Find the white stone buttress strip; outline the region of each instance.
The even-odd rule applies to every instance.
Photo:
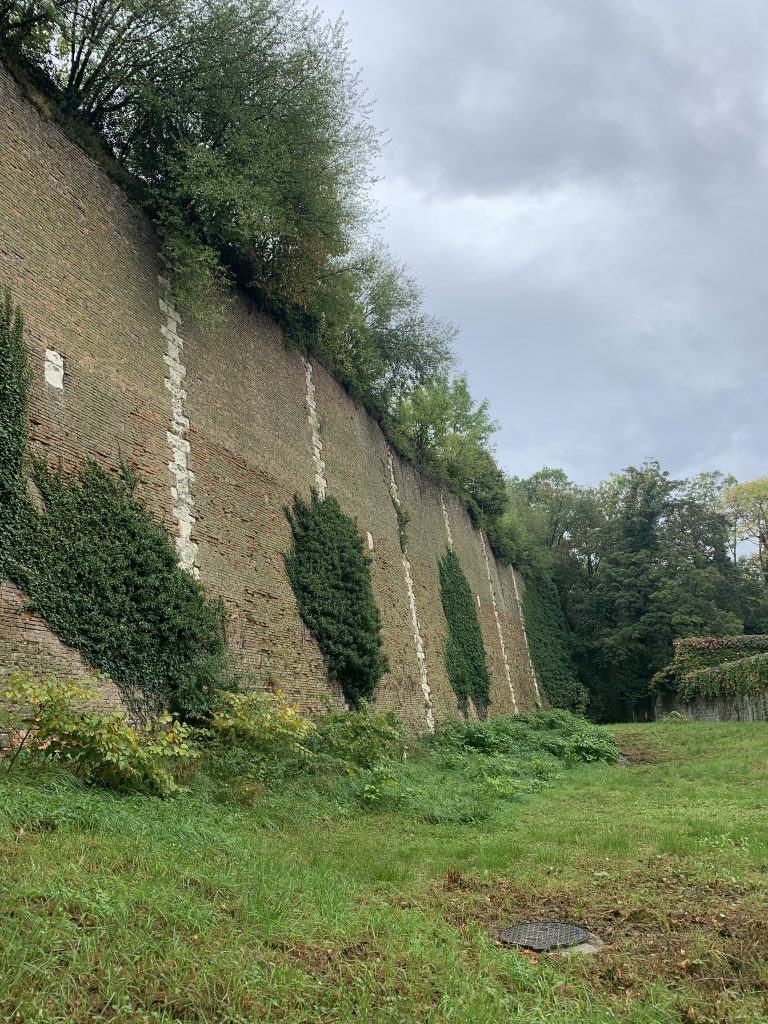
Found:
[[[302,356],[306,378],[306,400],[308,412],[308,419],[312,434],[313,460],[315,468],[315,483],[318,495],[322,499],[326,497],[327,485],[323,455],[323,447],[317,410],[312,364],[308,359]]]
[[[446,531],[448,547],[452,550],[453,548],[453,540],[449,517],[442,491],[441,490],[440,497],[441,507]]]
[[[166,387],[170,395],[171,405],[171,425],[166,437],[173,456],[168,464],[176,484],[171,488],[172,502],[172,514],[179,526],[175,542],[181,567],[198,579],[199,570],[196,564],[198,546],[192,539],[192,532],[195,522],[192,488],[194,476],[189,467],[190,444],[188,439],[189,421],[185,414],[186,391],[184,385],[186,369],[183,363],[183,340],[178,332],[181,319],[170,298],[168,281],[159,276],[159,282],[164,291],[165,297],[159,299],[159,307],[165,318],[165,323],[161,325],[160,331],[165,341]]]
[[[542,703],[540,690],[536,672],[532,661],[523,612],[522,603],[517,582],[516,570],[511,567],[515,596],[522,629],[525,647],[532,678],[534,683],[537,706],[541,707]]]
[[[405,577],[413,628],[413,636],[418,666],[420,685],[423,692],[425,720],[428,732],[433,733],[435,728],[435,723],[431,690],[426,663],[426,656],[419,621],[411,565],[407,555],[407,547],[402,553],[402,563]],[[394,474],[393,458],[391,450],[388,454],[388,461],[391,499],[399,510],[401,506],[399,494]]]
[[[492,579],[490,563],[486,543],[483,531],[479,530],[486,570],[493,611],[507,680],[512,699],[514,715],[518,713],[517,701],[508,661],[505,643]]]

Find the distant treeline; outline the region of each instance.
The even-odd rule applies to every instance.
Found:
[[[687,480],[675,480],[654,461],[616,473],[598,487],[581,487],[571,482],[562,470],[546,468],[528,478],[509,481],[510,508],[497,526],[506,540],[508,557],[537,578],[549,578],[555,585],[567,630],[572,663],[589,696],[589,714],[602,720],[619,720],[647,715],[653,706],[649,680],[672,660],[674,639],[696,636],[718,637],[768,633],[768,477],[742,484],[718,472],[707,472]]]

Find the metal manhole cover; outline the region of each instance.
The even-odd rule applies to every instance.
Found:
[[[563,947],[578,945],[586,941],[589,936],[588,931],[578,926],[559,922],[534,922],[509,927],[502,930],[500,938],[504,944],[518,946],[540,952]]]

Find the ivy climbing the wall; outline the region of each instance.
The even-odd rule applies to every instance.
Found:
[[[577,714],[584,714],[588,703],[588,692],[578,678],[568,644],[568,635],[556,588],[553,582],[542,573],[530,569],[524,572],[525,590],[522,602],[522,612],[527,634],[531,658],[538,678],[542,683],[549,702],[554,707],[567,709]]]
[[[478,713],[482,716],[486,715],[490,702],[490,678],[487,666],[481,631],[469,585],[458,558],[453,550],[449,549],[438,563],[442,604],[448,626],[448,638],[445,653],[445,662],[447,673],[462,712],[467,715],[470,697]]]
[[[0,579],[7,574],[5,567],[8,552],[12,549],[19,516],[24,502],[25,489],[23,465],[27,439],[29,375],[23,334],[24,324],[21,309],[14,309],[9,289],[0,289]]]
[[[370,560],[365,553],[355,522],[342,511],[337,501],[331,497],[320,499],[313,490],[309,504],[295,496],[292,510],[286,510],[293,537],[293,545],[285,559],[287,572],[304,622],[318,643],[327,665],[329,676],[339,684],[348,703],[354,707],[373,696],[376,684],[386,669],[386,661],[382,653],[381,620],[371,587]]]
[[[37,458],[25,463],[29,376],[22,336],[22,321],[6,295],[0,326],[0,509],[2,535],[13,543],[6,545],[3,572],[27,594],[33,607],[62,641],[78,650],[90,665],[111,676],[134,714],[166,707],[190,720],[205,717],[215,689],[221,685],[225,654],[222,604],[208,599],[200,583],[178,567],[176,551],[168,534],[155,523],[133,494],[137,480],[126,466],[114,477],[91,461],[73,476],[51,470]],[[26,496],[27,467],[39,494],[38,510]]]

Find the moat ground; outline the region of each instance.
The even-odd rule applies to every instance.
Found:
[[[314,806],[309,822],[299,804],[260,815],[189,796],[165,803],[82,790],[58,777],[0,782],[0,1020],[28,1022],[299,1022],[388,1024],[525,1022],[768,1022],[768,726],[679,723],[615,728],[630,765],[582,767],[480,825],[427,825],[397,814],[363,813],[343,817]],[[509,951],[494,940],[500,926],[532,919],[582,921],[608,943],[599,956],[572,958]]]

